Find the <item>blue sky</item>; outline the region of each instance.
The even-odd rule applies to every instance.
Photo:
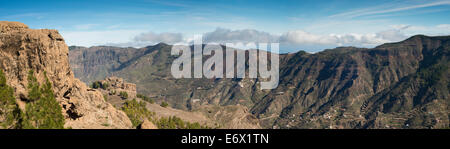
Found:
[[[195,1],[183,0],[124,0],[120,1],[108,0],[64,0],[20,1],[0,0],[0,20],[15,21],[23,22],[33,28],[46,28],[57,29],[64,37],[68,45],[92,46],[99,45],[131,46],[140,47],[160,42],[175,43],[189,43],[195,35],[202,34],[205,42],[219,43],[232,42],[240,43],[257,42],[280,42],[282,52],[289,52],[304,50],[311,52],[316,52],[324,49],[339,46],[373,47],[382,43],[399,41],[416,34],[434,35],[450,35],[450,0],[329,0],[325,1],[317,0],[278,1],[238,0],[199,0]]]

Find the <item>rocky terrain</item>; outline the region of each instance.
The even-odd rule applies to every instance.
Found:
[[[418,35],[398,43],[387,43],[371,49],[350,47],[341,47],[311,54],[302,51],[294,53],[280,55],[280,82],[278,88],[271,90],[260,90],[258,85],[261,80],[255,79],[174,79],[170,73],[170,67],[176,56],[170,56],[171,46],[163,43],[138,49],[101,46],[88,48],[82,47],[70,47],[70,62],[76,76],[89,83],[112,75],[120,77],[129,82],[136,84],[138,93],[144,94],[160,103],[164,101],[174,108],[184,110],[196,111],[203,110],[206,105],[218,109],[224,106],[244,106],[255,117],[260,121],[263,128],[449,128],[449,72],[448,68],[449,42],[450,36],[432,37]]]
[[[24,23],[0,21],[0,68],[4,73],[6,78],[7,84],[14,89],[14,95],[17,104],[22,112],[26,109],[26,104],[32,102],[28,93],[29,81],[28,76],[29,72],[34,72],[36,79],[39,84],[44,84],[47,77],[52,86],[51,89],[53,90],[56,100],[62,108],[62,112],[65,120],[64,128],[131,128],[131,123],[127,116],[121,111],[116,109],[110,104],[104,101],[103,95],[99,92],[86,86],[83,82],[75,78],[73,73],[70,67],[68,58],[69,50],[62,37],[56,30],[40,29],[30,29]]]
[[[148,110],[155,113],[152,119],[158,119],[176,116],[177,117],[187,122],[203,124],[211,128],[230,129],[250,129],[261,128],[259,121],[257,118],[250,114],[248,108],[243,106],[238,105],[220,106],[202,105],[194,111],[188,111],[167,107],[163,107],[159,104],[153,103],[146,101],[140,97],[136,97],[137,93],[135,84],[126,82],[121,78],[113,77],[109,77],[105,79],[98,81],[98,85],[96,88],[107,98],[107,102],[111,103],[115,107],[119,109],[128,101],[135,99],[140,102],[145,102]],[[144,120],[143,126],[146,125],[141,129],[148,129],[155,128],[153,123],[147,120]],[[126,92],[128,96],[125,99],[120,96],[120,92]]]

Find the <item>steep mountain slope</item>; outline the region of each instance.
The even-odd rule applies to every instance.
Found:
[[[136,53],[116,66],[111,66],[119,61],[117,56],[109,58],[103,63],[113,68],[107,73],[123,77],[128,81],[137,84],[138,92],[148,95],[160,102],[165,100],[174,108],[195,110],[204,105],[243,105],[249,108],[251,112],[262,121],[262,126],[266,128],[432,128],[440,128],[449,127],[448,92],[448,60],[449,36],[443,37],[430,37],[418,35],[398,43],[385,44],[372,49],[345,47],[327,50],[314,54],[310,54],[301,51],[296,53],[280,55],[280,82],[278,88],[271,90],[259,90],[259,79],[174,79],[170,73],[170,67],[176,56],[170,56],[170,45],[160,44],[140,49],[121,49],[127,52]],[[93,71],[76,72],[80,78],[86,81],[92,80],[92,76],[99,65],[94,64],[98,60],[93,58],[98,51],[87,48],[75,48],[70,51],[71,64],[75,66],[82,66],[80,69]],[[111,55],[121,50],[116,48],[112,49],[107,47],[101,50],[104,55]]]
[[[70,60],[71,64],[74,68],[75,75],[88,83],[108,76],[108,74],[123,78],[129,82],[135,83],[137,86],[138,93],[144,94],[156,99],[157,102],[166,101],[173,107],[186,110],[194,107],[192,100],[201,100],[197,103],[228,105],[226,104],[241,104],[249,106],[253,104],[250,99],[251,95],[251,90],[242,92],[236,92],[241,89],[238,84],[240,80],[230,79],[176,79],[172,77],[170,70],[172,62],[177,56],[170,56],[171,46],[163,43],[139,49],[129,49],[131,48],[122,49],[107,47],[98,48],[98,47],[87,48],[75,47],[70,52]],[[116,58],[109,55],[122,55],[116,53],[130,53],[130,51],[135,51],[131,57],[125,56],[118,56],[123,59]],[[106,70],[108,71],[99,75],[98,71]]]
[[[260,114],[278,114],[278,109],[282,109],[280,117],[275,123],[277,127],[322,128],[420,128],[425,125],[409,124],[410,119],[424,119],[416,115],[411,115],[408,111],[425,107],[429,101],[436,102],[439,108],[422,109],[422,113],[440,110],[441,112],[429,115],[436,122],[432,125],[440,128],[449,126],[448,116],[448,88],[432,89],[425,86],[414,86],[412,91],[405,90],[409,78],[418,75],[422,71],[428,69],[430,74],[439,72],[427,64],[430,60],[440,59],[443,64],[448,63],[448,59],[445,55],[449,37],[437,37],[415,36],[399,43],[386,44],[372,49],[355,49],[351,48],[331,50],[308,56],[292,64],[298,65],[282,70],[283,76],[278,90],[286,93],[280,96],[274,96],[270,94],[254,107],[254,112]],[[419,88],[433,92],[440,90],[441,97],[437,96],[428,96],[425,103],[425,92],[414,89]],[[444,75],[437,79],[444,84],[448,84],[447,70],[442,69]],[[403,100],[394,97],[390,98],[390,94],[399,97],[399,93]],[[289,82],[296,86],[289,90]],[[426,84],[431,83],[430,80],[425,80]],[[293,73],[288,75],[284,72]]]
[[[47,77],[51,84],[56,100],[62,108],[62,112],[65,120],[64,128],[131,128],[131,123],[127,116],[121,111],[117,110],[110,104],[105,102],[101,93],[89,88],[83,83],[74,77],[68,61],[68,49],[61,35],[56,30],[40,29],[38,30],[30,29],[24,24],[16,22],[12,22],[0,21],[0,68],[6,76],[7,84],[13,88],[17,104],[23,112],[26,108],[26,104],[33,102],[29,94],[29,73],[33,72],[39,84],[44,84]],[[107,126],[102,124],[109,124]]]
[[[83,60],[82,63],[71,63],[71,66],[74,71],[75,76],[82,76],[82,80],[85,82],[91,82],[104,79],[106,75],[107,76],[111,76],[113,72],[120,68],[122,64],[124,64],[132,59],[144,54],[147,49],[124,48],[110,47],[106,46],[92,47],[90,48],[89,53],[83,51],[84,47],[76,47],[72,46],[69,47],[70,55],[69,60],[71,61]]]
[[[418,42],[422,41],[423,52],[423,58],[416,73],[409,75],[403,78],[398,82],[387,89],[377,94],[367,101],[363,108],[368,111],[367,117],[371,120],[365,127],[376,128],[383,124],[388,119],[395,118],[398,120],[390,120],[397,123],[402,128],[431,128],[435,127],[442,128],[448,127],[449,107],[450,98],[449,96],[450,84],[449,80],[450,76],[449,66],[450,46],[449,38],[443,37],[437,37],[438,41],[431,41],[425,37],[418,36],[409,40]],[[403,43],[403,45],[396,46],[407,46],[408,43]],[[380,111],[383,113],[379,116],[377,112]],[[378,47],[384,49],[387,45]]]

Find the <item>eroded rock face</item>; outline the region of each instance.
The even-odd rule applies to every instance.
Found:
[[[20,108],[25,110],[25,104],[27,100],[27,77],[30,70],[34,71],[38,82],[42,84],[45,80],[44,71],[53,85],[53,90],[57,100],[62,107],[66,120],[65,127],[76,128],[131,128],[131,123],[127,116],[121,111],[117,110],[110,104],[104,101],[103,95],[98,91],[89,88],[79,80],[75,78],[69,66],[68,55],[69,50],[62,37],[57,30],[39,29],[40,30],[29,29],[27,25],[17,22],[10,22],[0,21],[0,67],[5,73],[9,85],[15,89],[15,95]]]

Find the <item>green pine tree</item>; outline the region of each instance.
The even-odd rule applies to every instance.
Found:
[[[62,114],[62,109],[58,102],[57,102],[52,89],[52,84],[48,79],[46,74],[44,71],[45,78],[45,82],[41,87],[34,76],[34,72],[30,70],[28,78],[29,83],[28,86],[29,96],[30,102],[26,104],[25,114],[23,114],[22,127],[26,129],[63,129],[64,123],[64,117]]]
[[[28,94],[28,99],[31,101],[35,101],[39,100],[40,96],[41,98],[41,93],[39,87],[39,83],[37,82],[37,78],[34,77],[34,71],[30,70],[28,74],[28,90],[29,90],[28,92],[29,96]]]
[[[126,101],[122,109],[127,115],[131,121],[133,126],[133,127],[137,127],[139,125],[146,119],[151,120],[154,113],[150,111],[146,108],[146,103],[142,101],[139,102],[134,99],[132,100]]]
[[[15,99],[14,93],[14,89],[7,85],[5,75],[1,69],[0,72],[0,128],[16,128],[21,126],[18,126],[18,122],[20,118],[20,110],[17,105]]]

